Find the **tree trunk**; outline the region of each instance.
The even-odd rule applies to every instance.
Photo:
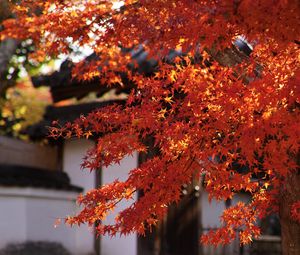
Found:
[[[3,96],[6,90],[13,85],[14,85],[14,81],[13,81],[6,79],[6,74],[10,60],[13,55],[17,49],[18,43],[16,40],[12,39],[8,39],[0,43],[0,97]]]
[[[300,255],[300,223],[296,222],[295,220],[291,219],[291,205],[295,202],[300,200],[300,173],[295,172],[289,176],[286,180],[285,186],[282,190],[280,196],[280,206],[279,213],[281,226],[282,246],[282,255]]]
[[[7,66],[12,56],[15,52],[18,45],[17,41],[13,39],[8,39],[0,43],[0,72],[1,74],[7,70]]]
[[[0,0],[0,22],[4,20],[5,19],[6,19],[10,16],[9,5],[8,0]]]
[[[9,62],[10,62],[11,58],[17,49],[18,43],[16,40],[12,39],[7,39],[1,42],[0,43],[0,97],[4,93],[7,88],[12,85],[12,83],[6,79],[6,74]],[[10,17],[11,14],[9,8],[8,1],[6,0],[0,0],[0,32],[1,30],[1,22],[6,19]]]

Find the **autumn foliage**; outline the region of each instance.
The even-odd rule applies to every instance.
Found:
[[[149,149],[144,142],[146,138],[152,137],[158,154],[131,171],[126,182],[117,181],[91,191],[77,200],[84,207],[79,214],[66,220],[71,224],[87,223],[91,225],[102,220],[123,199],[130,200],[137,191],[143,191],[143,196],[117,216],[113,225],[99,225],[96,230],[102,234],[114,235],[119,232],[126,234],[135,231],[144,235],[146,226],[151,227],[164,217],[169,204],[180,200],[182,184],[190,183],[192,179],[205,175],[205,187],[211,198],[222,200],[232,198],[237,192],[246,191],[253,195],[249,204],[239,203],[224,212],[221,218],[222,228],[202,237],[203,242],[212,244],[227,243],[234,239],[238,230],[242,244],[261,234],[256,221],[274,212],[279,212],[280,195],[288,185],[288,176],[299,175],[300,99],[300,6],[298,0],[252,0],[166,1],[158,0],[98,1],[28,0],[12,6],[16,18],[7,20],[3,24],[5,29],[1,33],[1,38],[10,37],[21,39],[33,38],[37,50],[31,57],[37,59],[69,52],[70,45],[90,46],[99,57],[88,63],[81,61],[74,69],[74,79],[91,79],[101,77],[101,84],[122,83],[119,73],[125,73],[136,85],[127,98],[126,105],[107,106],[62,127],[58,125],[50,130],[53,137],[99,137],[95,147],[88,152],[82,166],[95,171],[101,166],[120,162],[123,157],[136,151],[145,153]],[[128,64],[132,64],[130,52],[121,49],[135,49],[142,45],[149,59],[154,59],[159,63],[155,75],[145,76],[128,69]],[[291,222],[300,225],[299,199],[300,194],[296,194],[289,205]],[[251,54],[247,55],[235,46],[235,40],[242,40],[249,48],[253,47]],[[165,58],[172,49],[180,53],[168,62]]]

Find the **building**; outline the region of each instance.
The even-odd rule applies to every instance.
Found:
[[[78,139],[50,141],[49,145],[42,147],[38,145],[28,144],[3,137],[0,138],[0,173],[3,177],[0,183],[0,196],[1,216],[0,227],[1,234],[0,249],[10,243],[30,241],[48,241],[59,242],[74,255],[86,255],[90,254],[105,255],[117,255],[121,254],[132,255],[187,255],[255,254],[249,247],[240,247],[238,240],[227,247],[202,247],[199,243],[200,234],[220,226],[219,217],[224,208],[239,201],[248,201],[252,198],[246,193],[238,194],[232,201],[222,202],[213,201],[208,203],[207,194],[202,188],[200,179],[191,186],[183,187],[183,199],[179,205],[170,206],[168,215],[164,221],[160,223],[157,229],[145,237],[139,237],[135,234],[124,237],[95,237],[93,229],[85,226],[71,228],[63,225],[54,229],[55,219],[72,213],[79,209],[75,202],[77,195],[110,182],[117,178],[125,179],[129,170],[136,167],[148,156],[135,154],[122,160],[121,165],[115,165],[90,173],[80,168],[81,163],[87,149],[94,145],[93,139],[83,140]],[[97,92],[100,97],[111,88],[103,87],[99,88],[99,80],[80,83],[71,79],[71,71],[72,65],[71,61],[66,61],[61,65],[61,70],[48,76],[41,76],[33,79],[34,86],[50,86],[53,102],[57,102],[70,98],[81,98],[92,92]],[[82,114],[86,114],[100,107],[113,103],[123,104],[123,100],[115,101],[95,102],[65,106],[49,106],[42,121],[31,127],[27,131],[33,141],[45,138],[47,134],[47,126],[50,126],[53,120],[57,120],[61,123],[74,120]],[[137,71],[150,75],[156,67],[155,61],[148,61],[142,48],[132,53],[132,57],[140,64]],[[117,84],[113,86],[117,93],[128,93],[134,84],[122,77],[128,86],[122,87]],[[233,53],[235,61],[241,55],[240,50],[234,48]],[[129,205],[128,202],[122,202],[114,213]],[[174,51],[170,53],[170,59],[180,53]],[[113,215],[107,218],[108,223],[113,220]],[[91,55],[87,61],[95,57]]]

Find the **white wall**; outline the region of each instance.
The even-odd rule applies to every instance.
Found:
[[[84,192],[89,190],[95,188],[96,180],[95,172],[90,173],[88,170],[84,171],[80,167],[83,158],[87,150],[93,146],[93,142],[88,140],[70,140],[65,142],[63,156],[63,169],[69,176],[73,185],[76,185],[84,188]],[[100,255],[137,255],[137,235],[133,234],[125,237],[118,236],[113,238],[106,236],[102,236],[100,239]],[[117,178],[120,180],[127,180],[129,170],[137,167],[138,163],[138,157],[136,152],[132,157],[127,157],[123,159],[119,165],[115,165],[102,169],[102,184],[106,184],[112,182]],[[77,230],[76,246],[79,252],[92,252],[94,248],[94,238],[93,231],[84,226],[80,226]],[[113,223],[114,218],[117,213],[132,203],[131,201],[122,201],[115,210],[114,213],[109,216],[105,222],[107,224]]]
[[[83,161],[83,157],[84,157],[88,149],[92,148],[95,142],[88,140],[67,140],[64,142],[63,159],[63,171],[69,175],[72,185],[80,186],[80,187],[84,188],[84,192],[89,190],[95,188],[95,172],[90,172],[86,169],[81,169],[81,165]]]
[[[11,243],[29,241],[52,241],[61,243],[67,249],[74,254],[77,252],[74,245],[76,230],[68,227],[62,223],[58,228],[54,228],[55,219],[59,217],[63,217],[71,212],[75,210],[75,199],[78,193],[52,190],[29,188],[14,188],[0,187],[0,243],[0,249]]]
[[[220,223],[219,218],[225,208],[225,205],[224,201],[220,201],[212,200],[210,203],[208,200],[208,194],[204,189],[201,194],[200,200],[201,206],[201,217],[200,221],[202,225],[202,228],[216,228],[220,226]]]
[[[25,199],[19,196],[6,196],[7,193],[3,193],[3,187],[0,190],[0,237],[1,235],[0,242],[0,249],[4,247],[9,243],[20,242],[24,242],[26,239],[26,211],[25,213],[26,208],[26,204]],[[7,190],[7,188],[4,189]]]
[[[68,140],[64,142],[63,157],[63,171],[69,175],[72,185],[80,186],[84,189],[83,193],[95,188],[95,172],[90,172],[86,169],[81,169],[81,164],[86,153],[88,149],[94,145],[94,142],[87,140]],[[85,225],[81,225],[80,227],[73,227],[77,230],[76,233],[76,237],[75,241],[73,245],[76,246],[76,254],[86,254],[94,252],[94,234],[92,229]],[[71,214],[71,212],[68,213]]]
[[[221,226],[220,217],[226,207],[224,201],[218,201],[213,199],[210,203],[208,200],[208,194],[204,189],[201,194],[200,202],[201,204],[201,214],[200,221],[203,229],[212,228],[217,228]],[[239,254],[240,247],[238,241],[235,241],[230,244],[225,246],[220,246],[216,247],[212,246],[202,246],[203,255],[212,255],[235,254]],[[244,193],[240,193],[235,195],[230,203],[233,205],[240,201],[246,203],[250,201],[250,196]],[[248,247],[244,247],[244,255],[248,254]]]
[[[201,213],[200,220],[202,228],[205,231],[202,233],[206,233],[205,229],[211,228],[215,228],[220,227],[220,223],[219,218],[225,208],[225,204],[224,201],[220,201],[212,200],[210,203],[208,200],[208,193],[204,190],[202,190],[199,201],[201,204]],[[212,246],[202,246],[202,251],[204,255],[219,255],[223,254],[224,247],[218,247],[216,248]]]
[[[101,250],[101,255],[137,255],[137,234],[131,234],[131,235],[124,237],[117,236],[113,238],[106,236],[101,236],[101,242],[100,246]],[[138,157],[136,152],[132,157],[127,157],[123,159],[119,165],[114,165],[107,168],[102,169],[102,183],[104,184],[109,183],[113,181],[117,178],[121,181],[127,180],[129,170],[137,167],[138,163]],[[122,201],[115,210],[113,214],[109,215],[105,222],[107,224],[112,224],[114,221],[114,219],[118,212],[127,207],[133,202],[131,201]]]

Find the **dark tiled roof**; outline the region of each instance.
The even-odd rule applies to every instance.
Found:
[[[119,73],[122,80],[123,86],[119,84],[112,84],[108,87],[107,84],[101,84],[99,77],[89,81],[79,81],[75,79],[72,79],[72,69],[75,65],[70,60],[66,60],[62,64],[59,71],[57,71],[49,75],[43,75],[35,77],[32,77],[32,81],[35,87],[46,86],[50,87],[52,98],[54,102],[58,102],[62,100],[74,97],[79,99],[87,95],[91,92],[96,92],[99,98],[100,97],[111,89],[116,89],[116,93],[129,93],[131,89],[137,86],[131,80],[130,81],[125,73]],[[122,48],[121,50],[125,53],[130,53],[132,59],[132,63],[128,65],[128,70],[148,76],[152,75],[156,70],[157,72],[158,62],[154,59],[149,57],[142,45],[139,45],[134,48]],[[228,63],[228,58],[230,58],[229,62],[235,63],[240,62],[245,56],[249,56],[251,54],[252,50],[246,40],[241,37],[235,40],[234,45],[236,47],[228,48],[225,53],[220,52],[214,57],[222,64],[225,58]],[[170,50],[166,57],[165,56],[163,61],[172,62],[175,57],[185,55],[180,51],[174,50]],[[85,59],[86,63],[96,60],[100,57],[93,53]],[[101,71],[102,67],[101,66],[97,68]]]
[[[136,85],[125,76],[121,76],[124,86],[120,86],[119,84],[114,84],[109,87],[104,85],[100,85],[99,79],[95,79],[90,81],[82,81],[80,82],[75,79],[72,79],[72,69],[74,65],[71,61],[67,60],[61,65],[60,70],[49,75],[43,76],[33,77],[32,80],[35,87],[44,86],[48,86],[50,87],[53,100],[55,102],[74,97],[79,98],[86,96],[89,92],[97,92],[99,97],[113,88],[116,89],[116,93],[129,93],[131,89]],[[124,103],[123,101],[110,101],[106,102],[99,102],[84,104],[61,107],[48,106],[43,121],[28,128],[25,132],[34,140],[45,138],[48,132],[47,126],[51,126],[52,121],[57,120],[63,124],[69,121],[72,122],[82,114],[86,114],[94,110],[115,102]],[[234,47],[226,49],[224,52],[216,52],[214,57],[222,64],[227,65],[239,63],[247,56],[251,54],[252,50],[248,43],[242,37],[234,42]],[[125,52],[130,52],[132,59],[138,63],[137,69],[134,69],[134,65],[127,67],[134,72],[136,71],[145,75],[151,75],[157,70],[157,62],[153,59],[149,59],[148,54],[141,45],[135,49],[121,49]],[[168,55],[163,60],[167,62],[172,62],[175,57],[184,55],[181,51],[171,50]],[[87,62],[95,60],[99,57],[94,53],[86,58]],[[102,70],[100,66],[98,70]]]
[[[100,97],[104,94],[112,89],[116,89],[116,94],[129,93],[131,89],[136,86],[132,81],[128,79],[127,75],[124,72],[119,74],[121,78],[123,85],[118,83],[107,86],[107,84],[101,84],[100,80],[99,78],[95,78],[89,81],[79,81],[75,79],[72,79],[72,69],[75,65],[69,60],[65,60],[62,64],[59,71],[57,71],[49,75],[43,75],[35,77],[32,77],[32,82],[35,87],[46,86],[50,87],[53,102],[57,102],[74,97],[78,99],[82,98],[87,95],[91,92],[96,92],[98,97]],[[128,67],[129,70],[136,71],[145,75],[153,74],[157,65],[157,61],[147,58],[147,53],[142,49],[144,48],[139,46],[137,50],[128,50],[131,54],[133,60],[137,62],[138,66],[136,69],[134,64],[130,64]],[[98,56],[94,53],[84,59],[87,63],[94,60],[97,60]],[[101,71],[101,67],[97,68]]]
[[[68,122],[71,122],[80,117],[81,114],[85,115],[99,108],[110,105],[115,103],[118,104],[125,104],[125,101],[121,100],[110,100],[112,101],[95,102],[75,105],[63,106],[62,107],[48,106],[45,113],[42,121],[36,124],[31,126],[24,132],[29,135],[32,140],[37,140],[45,138],[48,134],[48,129],[52,124],[53,121],[58,121],[62,125]]]
[[[0,164],[0,186],[13,187],[26,187],[45,188],[50,189],[72,191],[81,192],[84,190],[80,187],[76,186],[70,184],[70,180],[68,176],[65,172],[59,171],[53,171],[40,169],[36,168],[17,165]]]
[[[53,102],[58,102],[67,99],[71,98],[75,98],[80,99],[86,96],[92,92],[96,92],[98,97],[100,97],[109,91],[115,89],[117,94],[125,93],[129,93],[131,89],[135,87],[134,83],[128,80],[127,76],[124,74],[120,74],[123,84],[126,84],[126,86],[122,86],[118,83],[108,86],[105,84],[101,84],[100,79],[96,78],[88,81],[79,81],[75,79],[72,79],[72,69],[74,65],[71,61],[67,60],[62,63],[59,71],[57,71],[49,75],[41,75],[36,77],[32,77],[32,82],[35,87],[46,86],[50,87],[51,94]]]

